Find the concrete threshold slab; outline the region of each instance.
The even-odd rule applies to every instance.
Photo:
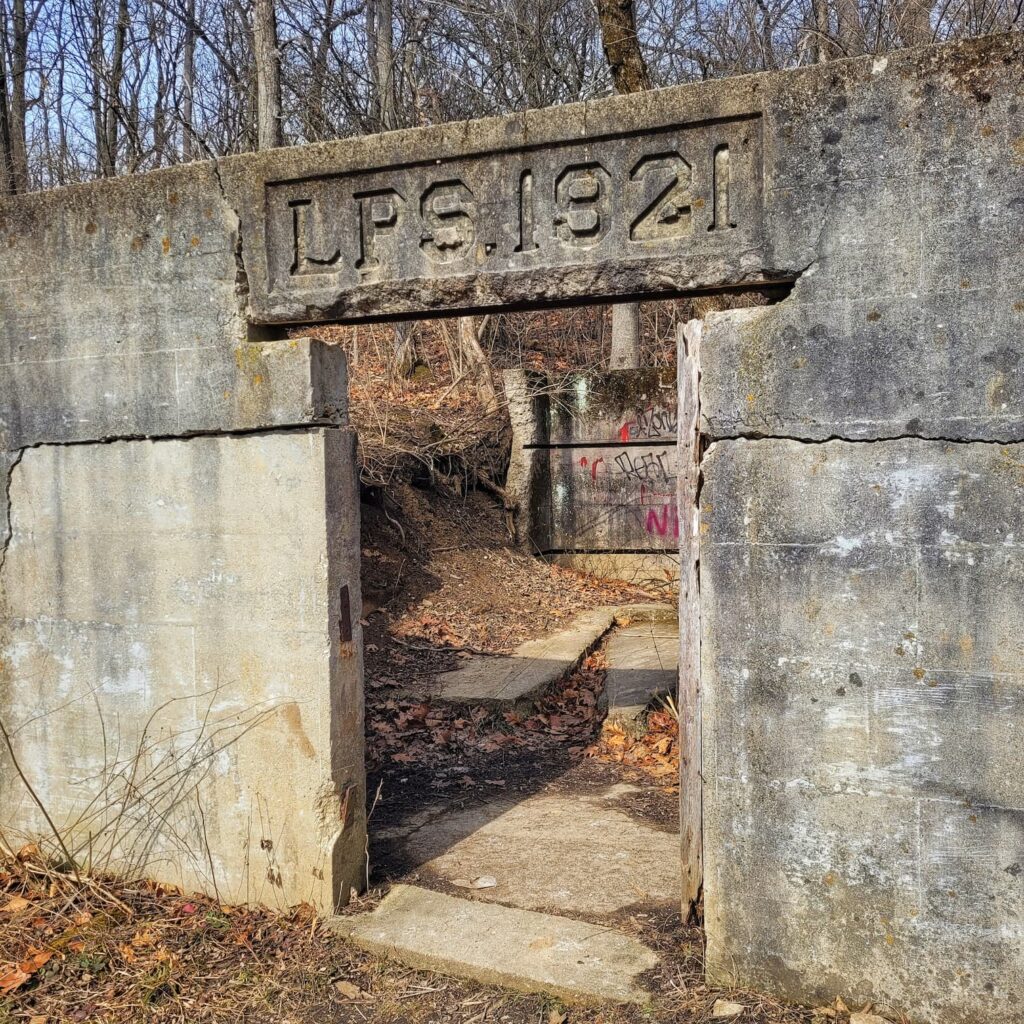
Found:
[[[605,927],[561,917],[462,899],[414,886],[397,885],[371,914],[333,918],[330,926],[361,947],[375,953],[389,955],[409,965],[527,992],[547,992],[570,1002],[646,1003],[650,997],[640,984],[640,976],[656,966],[659,958],[652,950],[635,939]]]
[[[608,668],[604,696],[608,710],[606,721],[629,729],[642,727],[646,709],[654,698],[674,693],[677,687],[679,654],[679,637],[677,620],[636,622],[616,631],[607,645]]]
[[[386,858],[401,873],[415,872],[422,885],[447,888],[456,880],[492,876],[497,884],[474,893],[474,899],[555,914],[583,914],[596,919],[617,914],[636,904],[677,903],[680,889],[679,834],[645,820],[633,809],[644,793],[639,787],[621,783],[594,792],[542,792],[526,798],[506,793],[469,806],[457,806],[421,822],[417,815],[403,834],[392,832]]]
[[[538,696],[575,668],[617,621],[662,623],[674,621],[674,609],[669,606],[647,604],[626,606],[607,606],[589,610],[576,617],[566,629],[520,645],[511,656],[475,657],[457,670],[439,675],[437,698],[455,703],[508,704]]]

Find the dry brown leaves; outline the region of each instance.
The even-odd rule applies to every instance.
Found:
[[[680,766],[678,719],[668,710],[652,711],[647,717],[646,730],[639,735],[632,735],[616,723],[605,723],[598,741],[587,748],[587,754],[599,760],[619,764],[639,770],[676,790]]]
[[[36,851],[25,856],[0,859],[0,1019],[58,1022],[165,1020],[236,1020],[251,1009],[285,1008],[295,1001],[342,999],[342,982],[358,987],[353,980],[339,977],[346,965],[336,940],[321,930],[312,908],[303,905],[281,914],[262,908],[234,907],[203,896],[187,896],[174,887],[150,882],[120,883],[95,877],[76,881],[43,861]]]
[[[593,737],[599,723],[598,696],[602,687],[606,665],[603,652],[595,652],[555,690],[540,700],[531,714],[522,714],[515,711],[495,712],[481,705],[467,711],[427,700],[390,698],[377,703],[368,724],[368,756],[373,765],[387,762],[403,764],[424,762],[437,763],[438,758],[462,756],[496,751],[511,747],[535,749],[550,743],[567,744],[571,753],[582,753]]]

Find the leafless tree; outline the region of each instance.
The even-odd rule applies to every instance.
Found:
[[[0,191],[18,192],[217,155],[539,107],[643,88],[796,65],[1013,28],[1021,23],[1021,0],[658,0],[0,0]]]

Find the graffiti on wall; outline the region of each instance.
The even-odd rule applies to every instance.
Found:
[[[606,446],[584,449],[565,449],[552,462],[553,524],[558,545],[565,549],[608,550],[673,549],[678,545],[679,525],[676,496],[675,445],[664,443],[658,446],[630,445]]]

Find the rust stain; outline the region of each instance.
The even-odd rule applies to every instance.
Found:
[[[301,711],[297,703],[293,702],[281,707],[281,714],[286,725],[295,738],[297,748],[302,755],[308,759],[314,759],[316,751],[302,725]]]

